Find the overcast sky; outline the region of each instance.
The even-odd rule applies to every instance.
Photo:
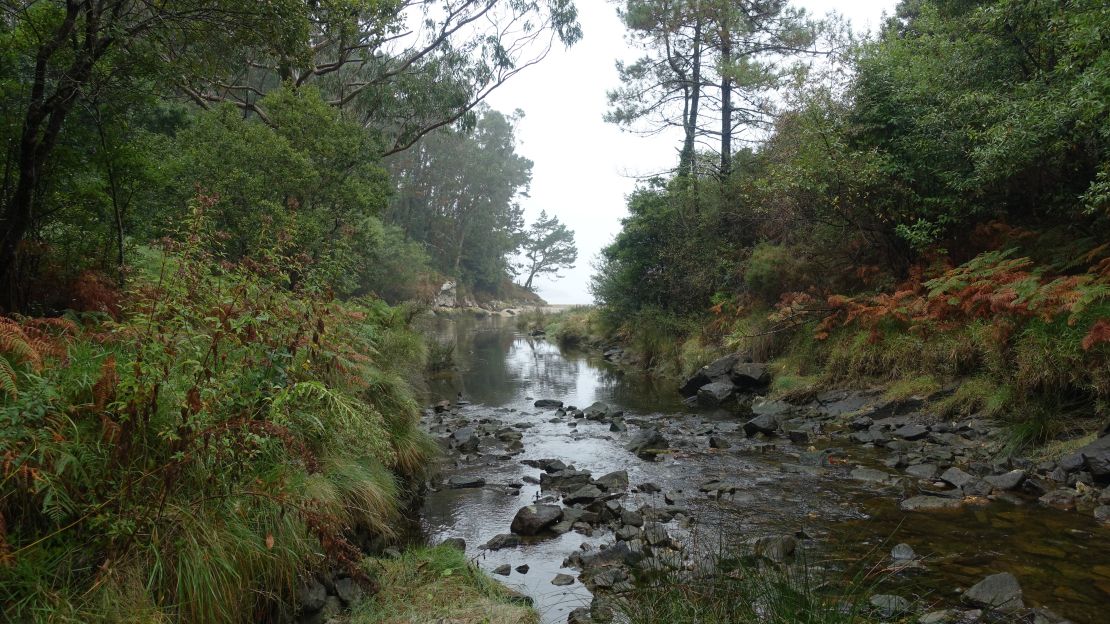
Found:
[[[529,223],[542,209],[555,214],[575,232],[579,255],[578,265],[559,280],[537,279],[538,293],[551,303],[591,303],[588,287],[594,259],[620,230],[620,219],[626,215],[625,197],[635,186],[637,177],[665,171],[675,167],[680,138],[673,136],[644,137],[625,132],[601,119],[606,107],[606,91],[619,83],[614,64],[617,58],[631,60],[638,54],[625,43],[624,29],[616,15],[614,5],[605,0],[577,0],[584,38],[569,51],[557,46],[542,63],[526,70],[495,91],[488,100],[493,107],[507,113],[519,108],[526,113],[519,125],[519,152],[534,162],[531,196],[522,200]],[[892,12],[897,0],[798,0],[794,3],[820,16],[833,9],[849,18],[856,33],[878,27],[883,12]]]

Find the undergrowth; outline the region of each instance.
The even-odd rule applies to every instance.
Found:
[[[301,279],[304,260],[277,252],[232,261],[210,250],[220,248],[205,213],[213,199],[200,197],[180,242],[144,251],[147,274],[135,275],[115,314],[73,314],[63,319],[4,318],[0,324],[0,575],[0,602],[9,621],[92,622],[133,621],[241,622],[292,613],[298,579],[313,570],[342,565],[358,576],[361,554],[349,538],[357,529],[387,538],[396,532],[405,485],[426,467],[436,445],[416,427],[419,411],[404,378],[423,366],[421,341],[408,327],[412,315],[374,300],[343,302]]]
[[[679,624],[864,624],[875,621],[868,603],[873,584],[863,573],[839,583],[832,583],[803,560],[781,565],[746,557],[730,556],[716,559],[715,573],[704,578],[696,578],[669,570],[656,570],[637,579],[634,590],[617,597],[614,606],[629,624],[654,624],[660,622]]]
[[[411,549],[396,559],[367,559],[363,564],[366,570],[381,582],[382,589],[373,599],[364,601],[352,609],[350,624],[410,624],[414,622],[451,622],[461,624],[535,624],[539,622],[537,612],[469,562],[461,550],[442,545],[432,548]]]

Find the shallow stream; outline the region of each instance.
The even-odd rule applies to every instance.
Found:
[[[546,623],[564,623],[571,609],[590,605],[591,593],[579,582],[561,588],[550,583],[557,573],[576,575],[576,570],[562,567],[563,560],[583,543],[612,543],[613,535],[602,528],[589,537],[575,531],[494,552],[479,549],[492,536],[507,532],[515,512],[541,495],[540,487],[524,480],[541,472],[520,462],[527,459],[556,458],[597,475],[627,469],[632,487],[651,481],[691,510],[698,523],[684,531],[685,538],[706,543],[735,542],[766,535],[801,534],[808,558],[853,572],[883,569],[892,544],[906,542],[924,559],[921,569],[896,574],[878,571],[874,576],[884,592],[896,593],[923,605],[956,603],[961,592],[988,574],[1009,570],[1020,580],[1027,605],[1047,607],[1079,624],[1105,623],[1110,612],[1110,529],[1099,527],[1088,514],[1052,510],[1030,501],[992,502],[946,513],[901,512],[902,486],[883,486],[846,478],[853,465],[878,465],[863,450],[849,449],[847,464],[820,468],[798,465],[799,448],[785,441],[759,442],[746,439],[740,428],[744,420],[726,412],[692,412],[681,404],[674,387],[615,370],[599,358],[579,353],[563,353],[553,344],[518,332],[513,318],[436,318],[428,329],[439,342],[454,345],[457,370],[430,382],[428,403],[459,397],[470,403],[460,414],[478,423],[488,417],[522,427],[524,452],[510,457],[490,451],[474,461],[447,463],[444,476],[483,476],[486,487],[430,491],[423,508],[422,529],[431,544],[456,536],[466,540],[468,555],[489,572],[503,563],[530,566],[528,572],[493,577],[533,598]],[[564,417],[532,406],[540,398],[558,399],[581,408],[599,400],[624,411],[629,432],[612,432],[608,424]],[[674,451],[653,462],[638,458],[623,447],[641,425],[659,425]],[[698,491],[698,485],[712,479],[726,480],[737,489],[729,501],[714,500]],[[662,494],[631,494],[624,506],[663,504]],[[732,447],[722,450],[707,448],[708,434],[727,437]]]

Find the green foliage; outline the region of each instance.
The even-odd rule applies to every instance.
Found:
[[[138,280],[126,296],[119,321],[86,318],[61,352],[38,348],[44,365],[20,378],[20,393],[0,399],[0,457],[4,457],[0,510],[7,529],[1,535],[0,597],[16,620],[49,620],[54,612],[74,621],[113,621],[121,609],[149,613],[152,619],[241,622],[264,609],[289,609],[300,574],[321,565],[355,565],[359,555],[346,536],[354,526],[385,537],[393,536],[402,493],[400,482],[422,473],[435,449],[430,439],[416,428],[419,411],[402,376],[422,366],[422,352],[407,326],[408,315],[378,302],[341,302],[308,283],[294,284],[290,276],[308,272],[299,259],[271,250],[232,263],[211,250],[220,248],[205,214],[217,201],[201,197],[178,243],[151,255],[159,260],[157,281]]]
[[[558,279],[558,271],[567,268],[573,268],[579,252],[574,242],[574,233],[558,220],[557,216],[548,217],[546,211],[541,211],[539,217],[522,236],[522,247],[527,263],[521,266],[529,272],[523,287],[529,290],[533,290],[533,281],[536,276],[548,275]]]
[[[795,624],[865,624],[873,621],[867,601],[870,581],[861,573],[852,578],[830,580],[822,577],[816,568],[803,561],[781,565],[763,561],[753,557],[728,554],[716,560],[718,573],[704,579],[682,577],[669,570],[652,570],[638,578],[635,589],[617,598],[615,607],[631,624],[652,624],[658,622],[673,622],[677,624]]]
[[[428,135],[411,150],[390,159],[388,165],[397,182],[397,188],[388,210],[388,220],[403,230],[405,237],[425,243],[437,271],[461,280],[462,284],[475,290],[498,293],[506,275],[510,274],[509,256],[516,251],[521,241],[523,214],[518,202],[530,185],[532,162],[517,153],[514,123],[519,117],[509,117],[485,108],[472,128],[453,128]]]
[[[410,549],[397,559],[367,560],[363,565],[382,582],[382,591],[352,608],[351,620],[352,624],[367,624],[447,620],[468,624],[534,624],[540,620],[535,610],[513,597],[512,593],[468,561],[465,553],[452,547],[442,545],[437,547]]]

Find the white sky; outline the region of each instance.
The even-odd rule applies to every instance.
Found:
[[[530,197],[522,200],[529,224],[542,209],[555,214],[575,232],[580,256],[575,268],[564,272],[563,279],[537,278],[538,292],[550,303],[591,303],[588,287],[594,259],[620,230],[620,219],[626,215],[625,196],[634,189],[637,177],[665,171],[675,166],[680,139],[673,135],[648,137],[627,133],[601,119],[607,105],[606,92],[619,83],[614,64],[617,59],[633,60],[638,52],[626,45],[623,26],[617,16],[615,6],[606,0],[577,0],[584,37],[569,51],[557,46],[543,62],[514,77],[488,97],[491,106],[508,114],[519,107],[526,113],[518,128],[520,144],[517,151],[534,162]],[[892,13],[897,0],[796,0],[795,4],[819,16],[835,10],[849,18],[856,33],[878,27],[883,12]]]

